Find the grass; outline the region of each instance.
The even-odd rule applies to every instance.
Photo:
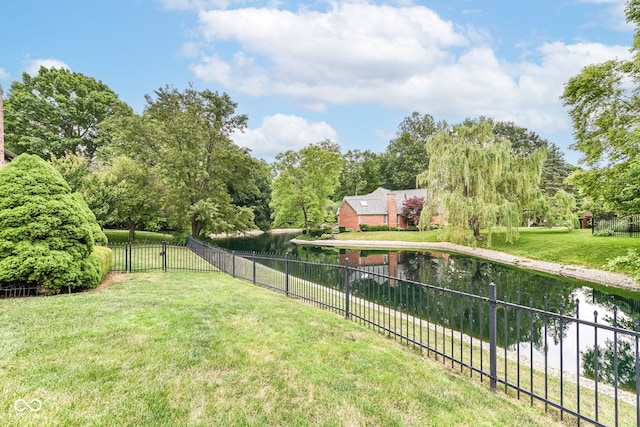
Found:
[[[225,275],[213,273],[158,273],[130,275],[100,291],[52,297],[0,301],[0,319],[4,327],[0,346],[0,425],[42,426],[53,425],[320,425],[552,425],[556,422],[533,407],[487,391],[484,386],[444,369],[438,364],[355,323]],[[19,412],[13,407],[17,399],[42,401],[42,410]]]
[[[583,266],[602,270],[607,260],[627,254],[628,249],[638,248],[640,240],[636,238],[620,237],[595,237],[591,235],[591,230],[583,229],[569,232],[565,230],[537,228],[526,228],[520,230],[519,239],[513,243],[506,243],[504,233],[494,232],[492,238],[490,249],[528,258],[559,263]],[[382,240],[416,242],[438,242],[438,234],[437,230],[422,232],[395,232],[391,231],[381,232],[356,232],[340,233],[334,237],[338,240]],[[479,247],[487,247],[487,241],[475,242]],[[621,271],[625,273],[632,273],[632,271]]]

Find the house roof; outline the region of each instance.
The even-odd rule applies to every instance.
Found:
[[[389,214],[387,204],[387,195],[393,193],[396,195],[396,214],[401,214],[404,200],[414,197],[426,197],[426,189],[388,190],[380,187],[370,194],[361,196],[345,196],[342,203],[348,203],[358,215],[380,215]]]

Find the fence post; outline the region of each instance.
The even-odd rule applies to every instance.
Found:
[[[125,266],[124,273],[129,272],[129,259],[128,246],[128,242],[125,242],[123,246],[124,250],[125,260]]]
[[[162,245],[162,250],[161,254],[162,258],[162,270],[164,273],[167,269],[167,248],[166,241],[163,240]]]
[[[496,289],[495,283],[489,283],[489,337],[490,355],[489,353],[490,361],[490,388],[492,392],[496,392],[497,380],[497,344],[496,340],[497,334],[497,312]]]
[[[256,284],[256,251],[253,251],[252,255],[253,267],[253,284]]]
[[[236,278],[235,258],[235,250],[232,250],[232,277]]]
[[[285,256],[285,292],[286,296],[289,296],[289,266],[288,253],[286,253]]]
[[[132,250],[133,242],[129,242],[128,245],[127,249],[129,254],[129,264],[128,266],[129,270],[128,270],[130,274],[132,271]]]
[[[350,294],[349,271],[349,260],[350,259],[346,258],[345,263],[345,318],[349,320],[350,314]]]

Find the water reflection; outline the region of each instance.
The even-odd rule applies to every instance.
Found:
[[[466,298],[433,289],[426,289],[418,283],[455,290],[474,295],[487,296],[490,283],[496,283],[498,299],[593,322],[596,311],[599,324],[611,324],[615,306],[619,323],[630,325],[632,319],[640,318],[640,298],[637,294],[543,274],[460,255],[434,252],[406,251],[352,250],[289,245],[292,235],[267,235],[260,238],[229,239],[217,243],[221,246],[236,250],[278,253],[288,253],[291,257],[320,263],[345,265],[348,259],[350,266],[359,270],[351,272],[350,283],[354,295],[416,315],[437,324],[463,331],[473,337],[487,339],[489,335],[487,320],[488,306],[476,299]],[[599,328],[596,333],[594,328],[556,317],[514,309],[501,304],[498,308],[498,345],[531,358],[536,362],[547,363],[549,367],[574,372],[583,372],[593,375],[590,368],[594,358],[593,349],[597,343],[601,379],[605,379],[604,368],[614,333]],[[334,268],[327,267],[326,271],[305,269],[297,274],[320,276],[304,278],[321,282],[340,288],[342,279]],[[627,347],[619,342],[618,349],[620,358],[626,358],[625,351],[631,351],[629,357],[633,358],[634,346]]]

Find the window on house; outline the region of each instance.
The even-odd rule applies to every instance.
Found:
[[[387,224],[387,215],[383,215],[383,224]]]

